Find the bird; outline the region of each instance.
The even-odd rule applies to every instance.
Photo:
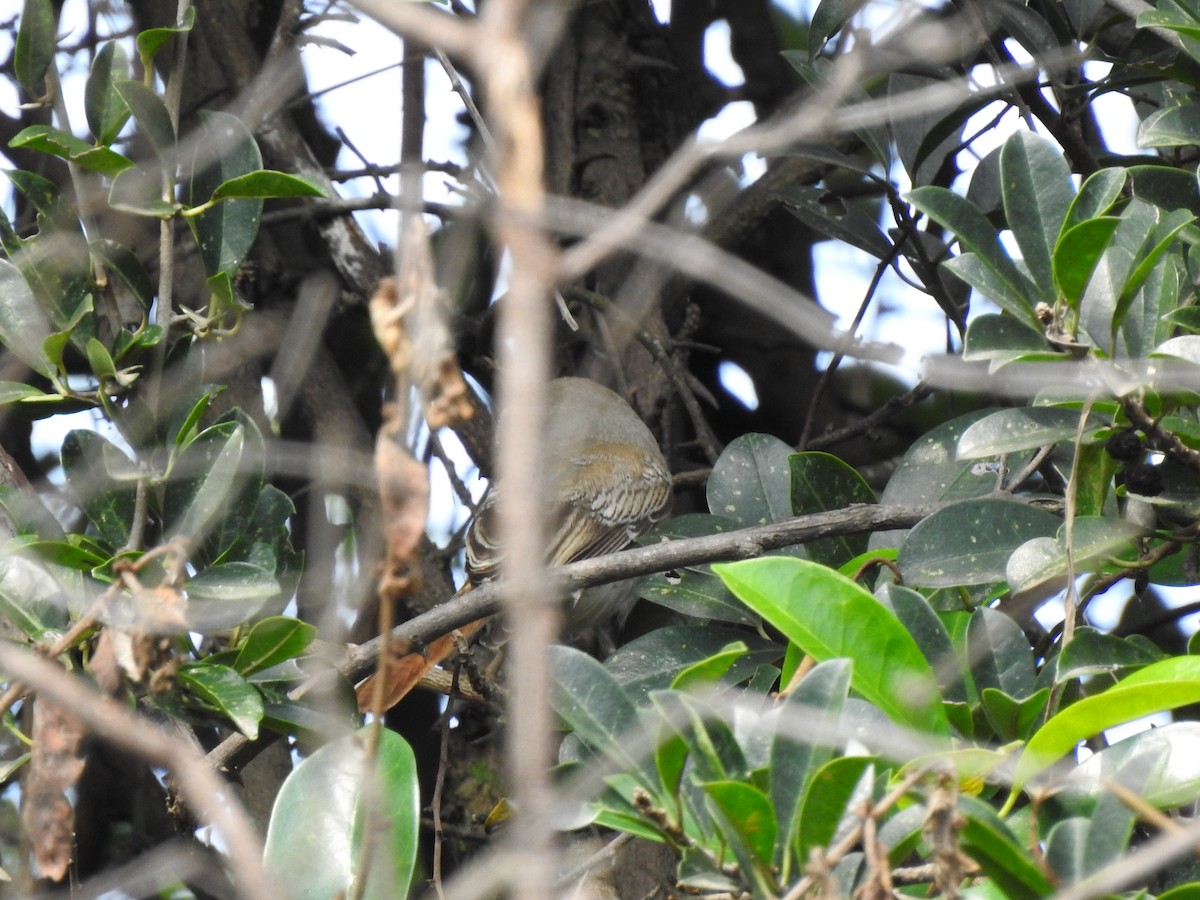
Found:
[[[544,449],[549,530],[545,562],[552,567],[616,552],[630,545],[668,514],[673,496],[670,470],[650,429],[619,394],[587,378],[561,376],[548,384]],[[490,484],[465,533],[467,583],[460,593],[499,577],[503,566],[503,536],[498,532],[497,503],[504,485]],[[636,598],[629,584],[588,589],[566,601],[565,634],[577,635],[612,618],[626,615]],[[431,641],[423,652],[408,655],[389,668],[386,708],[396,704],[431,668],[451,653],[454,643],[450,635]],[[360,708],[366,708],[372,693],[369,679],[358,688]],[[487,620],[479,620],[459,630],[461,635],[476,632]]]

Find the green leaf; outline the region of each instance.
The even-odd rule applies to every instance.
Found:
[[[1137,539],[1145,534],[1145,529],[1134,522],[1112,516],[1088,516],[1075,519],[1071,535],[1072,555],[1068,558],[1065,524],[1053,541],[1043,538],[1036,538],[1014,551],[1006,568],[1006,579],[1014,594],[1030,591],[1049,582],[1055,585],[1047,594],[1053,593],[1065,586],[1072,564],[1076,573],[1084,573],[1096,561],[1116,557],[1132,562],[1138,555]]]
[[[748,652],[736,659],[721,679],[723,683],[738,683],[750,677],[757,666],[773,661],[779,656],[778,646],[756,634],[716,625],[707,624],[671,626],[659,628],[631,640],[616,649],[604,662],[604,667],[624,690],[635,705],[642,706],[647,702],[650,692],[669,688],[680,673],[717,655],[732,643],[741,642],[748,646]],[[731,602],[738,601],[730,595]]]
[[[52,379],[56,374],[56,367],[52,364],[42,348],[43,343],[50,333],[50,326],[46,314],[35,298],[21,271],[9,261],[0,259],[0,295],[5,299],[0,305],[0,342],[19,359],[40,375]]]
[[[923,595],[907,587],[886,583],[880,585],[876,592],[880,600],[891,609],[916,642],[937,680],[942,697],[947,701],[965,701],[971,698],[973,687],[965,677],[946,626]]]
[[[1088,220],[1108,215],[1121,196],[1127,182],[1127,170],[1122,167],[1110,167],[1095,172],[1084,181],[1072,202],[1062,226],[1060,237],[1072,228]]]
[[[176,132],[169,113],[162,99],[151,89],[138,82],[124,81],[115,85],[116,92],[129,108],[141,131],[146,137],[160,159],[168,162],[174,154],[176,142]]]
[[[647,600],[690,617],[738,624],[755,625],[758,621],[732,594],[721,580],[713,573],[710,565],[702,564],[650,575],[639,580],[638,595]],[[668,520],[655,528],[643,538],[644,543],[735,531],[740,524],[728,519],[700,514],[685,514]]]
[[[194,207],[208,203],[222,185],[261,170],[262,157],[252,135],[238,117],[224,112],[206,112],[201,114],[201,130],[197,140],[188,186],[188,205]],[[187,219],[200,250],[201,257],[208,277],[223,273],[231,275],[239,268],[257,235],[263,203],[260,198],[229,200]]]
[[[1144,644],[1114,635],[1101,632],[1091,627],[1082,626],[1076,628],[1072,640],[1062,648],[1055,660],[1054,680],[1056,684],[1070,679],[1097,674],[1113,674],[1122,669],[1140,668],[1163,659],[1164,655],[1161,651],[1153,652]]]
[[[876,499],[874,492],[854,469],[838,458],[826,453],[806,452],[789,455],[792,514],[798,516],[840,509],[858,503],[874,503]],[[867,551],[868,536],[860,535],[827,538],[808,543],[805,548],[809,558],[834,568]]]
[[[27,636],[40,643],[49,631],[59,631],[66,627],[68,618],[65,606],[54,603],[55,598],[61,601],[67,596],[64,588],[43,563],[10,549],[0,554],[0,615]]]
[[[1200,723],[1184,721],[1171,723],[1136,733],[1094,753],[1072,770],[1063,783],[1064,790],[1069,793],[1098,796],[1108,792],[1105,782],[1114,781],[1135,792],[1146,804],[1159,809],[1176,809],[1200,799]]]
[[[964,341],[963,360],[987,360],[998,359],[1005,360],[1033,353],[1045,352],[1051,349],[1043,333],[1010,316],[998,314],[985,314],[976,317],[969,322]]]
[[[1060,151],[1044,139],[1027,130],[1017,131],[1005,141],[1001,154],[1001,173],[1007,222],[1022,253],[1024,262],[1035,284],[1041,288],[1043,300],[1053,302],[1051,287],[1054,282],[1051,261],[1059,233],[1075,193],[1071,180],[1071,172]]]
[[[10,141],[10,146],[28,149],[51,154],[75,162],[83,168],[108,176],[114,176],[134,166],[131,160],[107,147],[95,147],[67,133],[45,125],[35,125],[24,129]]]
[[[95,431],[78,429],[67,433],[61,452],[61,460],[67,481],[85,513],[96,529],[97,534],[114,549],[123,548],[128,541],[134,520],[137,467],[119,448]]]
[[[968,657],[971,661],[971,670],[975,683],[980,690],[990,688],[1019,699],[1029,698],[1037,689],[1033,655],[1030,645],[1022,630],[1009,616],[984,606],[973,613],[969,622],[967,636]]]
[[[670,685],[670,689],[683,691],[708,688],[717,683],[729,670],[736,661],[747,653],[748,647],[744,642],[739,640],[729,644],[716,653],[681,670]]]
[[[786,881],[794,867],[802,867],[805,860],[788,858],[785,866],[784,852],[794,844],[800,802],[817,771],[832,758],[835,747],[813,740],[802,740],[798,734],[800,724],[816,709],[833,720],[840,714],[851,686],[852,663],[846,659],[835,659],[819,663],[806,674],[794,690],[786,696],[775,712],[780,721],[769,749],[768,774],[771,800],[777,813],[780,839],[775,851],[774,863],[781,866],[782,880]]]
[[[1028,736],[1043,713],[1049,700],[1050,692],[1049,688],[1042,688],[1023,699],[1018,699],[996,688],[988,687],[981,690],[982,707],[999,740],[1007,742],[1022,739]]]
[[[862,5],[860,0],[821,0],[814,12],[809,27],[809,58],[815,57],[833,35],[837,33]]]
[[[49,395],[34,387],[20,382],[0,381],[0,405],[34,399],[50,398],[54,395]]]
[[[25,0],[19,22],[13,58],[13,71],[20,86],[30,98],[41,97],[41,83],[52,61],[56,46],[56,21],[54,9],[50,0]]]
[[[1039,865],[989,805],[973,797],[960,795],[958,799],[958,810],[965,820],[960,831],[959,840],[962,850],[977,862],[985,875],[993,880],[1007,899],[1026,898],[1030,899],[1051,896],[1054,889]]]
[[[900,551],[898,562],[907,584],[924,587],[953,587],[1004,581],[1009,557],[1020,546],[1033,538],[1053,535],[1062,521],[1050,513],[1024,504],[1000,499],[966,500],[937,511],[913,528]]]
[[[727,446],[714,466],[707,483],[707,497],[710,513],[732,520],[742,527],[782,521],[792,516],[792,502],[789,478],[792,449],[782,441],[770,435],[751,433],[738,437]]]
[[[202,662],[186,665],[179,669],[176,676],[180,684],[207,707],[227,717],[240,732],[250,740],[256,740],[263,713],[262,698],[258,691],[233,669],[223,665]]]
[[[957,447],[957,456],[961,459],[983,458],[1051,445],[1063,440],[1074,440],[1079,428],[1081,414],[1076,410],[1048,407],[1020,407],[997,411],[972,424],[963,432]]]
[[[769,800],[763,792],[749,784],[726,780],[702,783],[702,787],[710,801],[710,812],[726,826],[721,830],[733,845],[744,877],[749,878],[758,895],[772,887],[769,869],[777,831],[774,811]]]
[[[950,730],[937,694],[933,675],[919,647],[890,610],[850,579],[811,561],[780,557],[769,557],[713,566],[738,597],[818,661],[842,657],[854,660],[852,684],[857,691],[896,722],[937,735],[945,735]]]
[[[982,213],[970,202],[948,190],[937,186],[923,186],[909,192],[907,199],[922,212],[957,235],[962,245],[973,255],[975,263],[958,265],[951,270],[974,286],[982,290],[1005,311],[1036,328],[1039,324],[1033,310],[1033,298],[1041,295],[1020,271],[1001,245],[995,230]]]
[[[284,600],[282,588],[273,571],[253,563],[240,561],[216,564],[203,569],[189,580],[186,587],[188,598],[186,617],[190,628],[201,633],[208,633],[234,627],[261,615],[273,599],[279,601],[270,612],[276,613],[282,608]]]
[[[1128,676],[1102,693],[1083,698],[1052,717],[1030,739],[1014,771],[1013,790],[1018,791],[1080,742],[1108,728],[1157,712],[1161,712],[1200,701],[1200,657],[1173,657],[1146,667]]]
[[[134,295],[145,310],[149,310],[154,298],[156,291],[142,262],[129,248],[107,238],[103,238],[92,242],[89,246],[92,253],[103,261],[107,268],[118,276]]]
[[[172,200],[163,199],[157,179],[147,171],[141,168],[134,168],[120,173],[114,178],[109,190],[108,203],[113,209],[134,215],[170,220],[175,214],[179,206]]]
[[[189,451],[180,457],[178,466],[189,480],[184,483],[173,482],[168,487],[166,509],[170,511],[182,510],[171,531],[173,535],[185,536],[197,543],[205,537],[207,531],[224,512],[225,504],[235,489],[239,477],[245,441],[245,430],[240,423],[224,423],[205,430],[189,447]]]
[[[167,42],[179,34],[190,32],[194,26],[195,20],[195,7],[189,5],[181,22],[172,27],[163,27],[148,29],[138,34],[136,41],[137,49],[144,68],[148,70],[152,67],[154,57],[161,48]]]
[[[1078,309],[1082,297],[1099,261],[1108,247],[1121,221],[1120,217],[1106,216],[1083,221],[1062,234],[1054,249],[1053,266],[1054,284],[1072,309]]]
[[[365,729],[327,744],[305,759],[286,779],[276,799],[266,837],[265,863],[287,896],[321,898],[350,895],[351,887],[365,877],[364,900],[381,900],[408,896],[416,865],[420,828],[420,800],[415,757],[407,742],[393,730],[381,729],[375,759],[369,763],[366,758],[367,737]],[[371,841],[373,853],[364,854],[364,842]],[[365,873],[360,868],[368,858],[370,869]]]
[[[299,656],[317,635],[316,626],[288,617],[277,616],[264,619],[255,624],[240,647],[233,667],[245,677]]]
[[[637,724],[637,713],[628,695],[598,661],[584,653],[565,646],[550,647],[550,662],[554,685],[550,702],[554,709],[572,731],[590,747],[628,768],[639,769],[641,764],[626,752],[626,743]]]
[[[775,193],[787,210],[819,234],[847,243],[880,259],[890,256],[893,247],[879,227],[877,218],[862,205],[832,197],[825,188],[797,186],[780,190]]]
[[[225,181],[214,190],[211,197],[212,201],[232,199],[260,198],[326,197],[326,193],[323,187],[306,178],[277,171],[260,169]]]
[[[797,815],[798,827],[795,856],[798,861],[808,860],[813,849],[830,847],[841,822],[848,816],[858,816],[857,811],[850,809],[851,802],[861,790],[861,785],[873,778],[875,760],[871,757],[840,756],[821,766],[811,781]]]
[[[127,104],[116,89],[117,84],[129,79],[128,57],[122,45],[117,41],[108,41],[102,45],[94,60],[85,88],[85,113],[90,130],[99,144],[106,146],[114,142],[130,116],[131,112]]]
[[[108,350],[98,339],[90,338],[85,348],[89,363],[93,373],[101,381],[114,378],[117,374],[116,367]]]
[[[1136,138],[1138,146],[1146,149],[1192,145],[1200,141],[1200,105],[1193,102],[1184,102],[1151,112],[1139,125]]]

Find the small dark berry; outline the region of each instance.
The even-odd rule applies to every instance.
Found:
[[[1139,569],[1134,579],[1133,589],[1136,596],[1141,597],[1144,595],[1149,586],[1149,572],[1145,569]]]
[[[1106,452],[1115,460],[1126,462],[1135,460],[1139,458],[1143,450],[1142,442],[1135,431],[1130,428],[1113,434],[1107,441],[1105,445]]]
[[[1144,496],[1155,496],[1163,492],[1164,484],[1162,473],[1158,467],[1146,464],[1139,464],[1126,467],[1124,473],[1124,480],[1126,488],[1130,492]]]

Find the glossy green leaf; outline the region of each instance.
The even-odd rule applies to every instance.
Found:
[[[756,617],[739,602],[706,563],[649,575],[639,580],[638,595],[647,600],[695,619],[753,625],[757,623]],[[720,533],[736,530],[740,524],[724,517],[697,514],[686,514],[672,518],[653,529],[642,542],[652,542]]]
[[[224,512],[226,501],[234,492],[239,477],[246,432],[240,423],[227,423],[207,429],[189,448],[192,452],[181,456],[179,464],[188,478],[187,483],[168,486],[168,510],[183,510],[171,532],[197,541],[202,540],[208,530]],[[196,472],[185,471],[194,465]],[[201,444],[204,435],[210,436]]]
[[[67,133],[45,125],[35,125],[24,129],[10,141],[10,146],[28,149],[51,154],[69,160],[90,171],[94,171],[107,176],[114,176],[132,167],[134,163],[125,156],[104,146],[96,147]]]
[[[971,360],[1007,359],[1031,353],[1045,352],[1051,348],[1043,333],[1032,328],[1024,322],[1010,316],[998,314],[985,314],[976,317],[969,322],[964,342],[963,359]]]
[[[1171,723],[1136,733],[1094,753],[1072,770],[1063,783],[1066,792],[1098,796],[1109,792],[1105,782],[1115,781],[1135,793],[1150,806],[1160,809],[1175,809],[1200,799],[1200,723],[1184,721]]]
[[[966,701],[973,693],[973,688],[965,677],[949,634],[942,620],[921,593],[906,587],[888,583],[881,585],[876,592],[878,599],[890,608],[917,644],[935,676],[943,699],[949,701]]]
[[[114,178],[109,190],[108,203],[113,209],[133,215],[170,220],[175,214],[179,206],[172,200],[163,199],[158,181],[147,169],[135,168],[121,172]]]
[[[999,740],[1006,742],[1023,739],[1031,733],[1043,714],[1050,696],[1050,688],[1041,688],[1027,697],[1019,699],[997,689],[989,687],[981,691],[982,706],[987,718]]]
[[[248,676],[299,656],[317,635],[316,626],[288,617],[277,616],[264,619],[255,624],[241,646],[233,666],[241,675]]]
[[[41,83],[52,61],[56,46],[56,18],[53,4],[48,0],[24,0],[23,10],[20,16],[12,62],[16,79],[29,98],[41,97]]]
[[[94,241],[89,245],[91,252],[102,260],[110,271],[116,274],[137,299],[145,310],[149,310],[155,295],[156,289],[140,259],[127,247],[107,238],[103,238]]]
[[[937,426],[913,443],[906,453],[883,491],[880,502],[884,504],[921,504],[985,496],[997,489],[996,473],[957,457],[957,448],[962,435],[972,423],[988,415],[991,410],[977,410]],[[882,542],[873,541],[871,546],[889,546],[890,536]]]
[[[949,729],[928,664],[915,642],[892,613],[859,585],[831,570],[811,561],[774,557],[713,566],[739,598],[815,659],[849,658],[853,660],[853,686],[859,693],[898,723],[938,735],[947,734]]]
[[[1072,555],[1068,559],[1066,529],[1063,525],[1054,539],[1036,538],[1013,551],[1006,568],[1006,578],[1013,593],[1032,591],[1042,585],[1051,585],[1044,593],[1051,594],[1065,587],[1070,570],[1078,574],[1100,567],[1098,562],[1112,558],[1119,558],[1131,562],[1137,558],[1139,551],[1136,541],[1145,534],[1145,529],[1131,521],[1110,516],[1088,516],[1075,519],[1071,535]]]
[[[1001,170],[1004,202],[1008,225],[1021,251],[1025,265],[1045,301],[1054,302],[1051,286],[1055,283],[1051,261],[1062,225],[1075,193],[1069,168],[1060,151],[1045,139],[1028,130],[1019,129],[1005,141],[1001,154]]]
[[[843,819],[848,816],[859,816],[859,811],[850,808],[851,801],[874,776],[875,759],[871,757],[839,756],[819,768],[809,785],[797,815],[798,826],[795,855],[796,860],[809,860],[812,849],[829,847]]]
[[[289,897],[324,898],[349,895],[353,885],[363,880],[363,900],[390,900],[408,895],[416,866],[420,827],[420,800],[415,757],[407,742],[393,730],[381,729],[374,761],[365,760],[366,730],[330,742],[303,761],[286,779],[275,801],[266,837],[265,858],[267,867]],[[374,852],[365,855],[363,845],[369,839]],[[370,868],[364,873],[361,867],[368,858]]]
[[[49,631],[64,629],[68,621],[64,588],[41,561],[11,548],[0,554],[0,614],[26,636],[41,642]]]
[[[224,183],[261,170],[262,158],[252,135],[238,117],[225,112],[206,112],[201,115],[202,130],[197,143],[188,185],[188,205],[194,207],[207,203]],[[199,247],[206,273],[211,276],[221,273],[232,274],[240,267],[257,235],[263,206],[261,198],[229,200],[187,219]]]
[[[1161,651],[1155,652],[1141,643],[1103,632],[1089,626],[1079,626],[1075,630],[1072,640],[1063,647],[1054,661],[1055,668],[1054,675],[1055,682],[1103,673],[1111,674],[1123,669],[1140,668],[1165,658]]]
[[[48,378],[53,377],[57,372],[42,348],[43,341],[50,335],[50,326],[46,314],[35,298],[21,271],[9,261],[0,259],[0,296],[4,296],[4,302],[0,304],[0,342],[18,358],[36,372]]]
[[[669,688],[680,673],[715,656],[732,643],[740,642],[748,646],[748,651],[734,660],[722,679],[722,683],[737,683],[749,677],[758,665],[771,662],[779,656],[779,649],[775,644],[756,634],[717,625],[708,624],[672,626],[656,629],[631,640],[617,648],[603,663],[604,667],[621,686],[637,706],[645,705],[650,692]]]
[[[1086,178],[1072,202],[1062,226],[1062,234],[1066,234],[1070,229],[1088,220],[1108,215],[1121,196],[1128,178],[1126,169],[1121,167],[1112,167],[1098,170]]]
[[[204,662],[184,666],[177,672],[176,677],[180,684],[206,706],[227,717],[240,732],[251,740],[257,739],[259,724],[263,715],[262,699],[258,691],[252,686],[235,670],[226,666]]]
[[[165,161],[170,159],[175,150],[176,138],[175,126],[163,101],[154,91],[138,82],[124,81],[115,84],[115,90],[129,108],[139,127],[159,157]]]
[[[1053,266],[1053,279],[1056,287],[1071,308],[1078,309],[1080,301],[1099,261],[1108,247],[1121,221],[1119,217],[1105,216],[1084,221],[1072,227],[1061,236],[1054,249]]]
[[[117,84],[129,79],[128,57],[121,43],[115,40],[103,43],[95,58],[85,88],[85,113],[90,130],[98,143],[107,146],[115,141],[131,114],[128,105],[116,89]]]
[[[984,874],[995,882],[1008,900],[1041,898],[1053,894],[1053,887],[1037,862],[990,807],[974,797],[958,796],[958,809],[964,819],[959,838],[961,849],[979,864]]]
[[[711,803],[710,809],[725,825],[723,831],[733,844],[744,874],[750,877],[757,890],[770,887],[770,879],[763,874],[768,873],[776,838],[777,826],[771,802],[763,792],[749,784],[733,781],[714,781],[701,784]]]
[[[892,246],[881,230],[876,217],[871,214],[869,208],[831,196],[824,188],[798,186],[781,189],[776,194],[789,212],[818,233],[854,246],[880,259],[888,256],[892,251]]]
[[[182,20],[174,26],[163,27],[148,29],[139,33],[136,40],[137,49],[144,68],[148,69],[152,67],[153,60],[159,50],[170,40],[179,34],[191,31],[195,23],[195,6],[188,6]]]
[[[85,514],[94,526],[98,535],[114,549],[123,548],[128,541],[134,520],[137,467],[118,447],[96,432],[79,429],[67,433],[61,449],[61,461],[67,481]]]
[[[0,405],[19,402],[25,400],[46,398],[51,396],[32,386],[20,382],[0,381]]]
[[[1019,790],[1083,740],[1111,727],[1157,712],[1167,711],[1183,705],[1200,702],[1200,657],[1173,657],[1148,666],[1130,675],[1101,693],[1084,698],[1064,709],[1044,724],[1030,739],[1013,775],[1013,791]]]
[[[840,509],[858,503],[875,503],[875,493],[852,467],[836,457],[825,453],[807,452],[792,454],[789,458],[792,514],[798,516]],[[804,546],[809,558],[834,568],[867,551],[868,536],[863,534],[834,537],[813,541]]]
[[[835,747],[812,740],[801,740],[804,721],[816,711],[833,719],[841,712],[851,685],[852,663],[846,659],[834,659],[819,663],[806,674],[794,690],[786,696],[775,712],[780,721],[769,750],[768,776],[771,800],[776,811],[780,840],[775,850],[774,863],[780,866],[785,880],[793,869],[804,864],[804,859],[783,858],[784,849],[793,846],[800,803],[808,786],[820,768],[832,758]]]
[[[979,499],[963,501],[937,511],[913,528],[900,551],[898,562],[907,584],[925,587],[953,587],[1000,582],[1005,578],[1008,559],[1019,546],[1036,537],[1049,537],[1056,533],[1062,521],[1048,512],[1023,504],[1001,499]]]
[[[638,763],[630,757],[625,748],[628,737],[637,724],[637,713],[629,696],[599,662],[582,652],[565,646],[550,647],[550,663],[555,688],[551,697],[551,705],[569,728],[591,748],[616,760],[623,766],[637,767]]]
[[[1193,102],[1185,102],[1154,111],[1140,123],[1137,132],[1137,142],[1140,147],[1146,148],[1175,147],[1195,144],[1200,141],[1200,106]]]
[[[1031,300],[1036,291],[1000,244],[996,231],[980,211],[965,199],[944,188],[924,185],[908,193],[907,199],[922,212],[957,235],[962,245],[972,256],[974,262],[955,266],[951,269],[975,287],[980,288],[1005,311],[1036,328],[1038,324]]]
[[[996,411],[971,424],[963,433],[958,443],[957,454],[960,459],[982,458],[1050,445],[1063,440],[1074,440],[1079,428],[1081,414],[1075,410],[1049,407],[1020,407]]]
[[[711,687],[724,677],[734,663],[746,654],[749,647],[741,640],[730,643],[714,654],[683,669],[677,674],[670,686],[673,690],[686,691]]]
[[[1036,677],[1033,655],[1029,642],[1020,628],[1009,616],[984,606],[973,613],[968,627],[967,638],[968,657],[971,662],[971,670],[976,686],[981,689],[992,688],[1019,699],[1030,697],[1036,691]]]
[[[254,198],[264,199],[269,198],[326,197],[324,189],[319,185],[302,177],[277,171],[260,169],[229,179],[218,186],[213,192],[211,197],[213,201]]]
[[[809,55],[814,58],[833,35],[837,33],[858,10],[862,4],[857,0],[820,0],[812,15],[809,27]]]
[[[781,440],[769,435],[751,433],[738,437],[727,446],[714,466],[707,483],[707,499],[711,514],[732,520],[742,527],[781,521],[792,517],[792,500],[789,478],[792,449]]]

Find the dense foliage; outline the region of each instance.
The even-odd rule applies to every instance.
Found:
[[[545,225],[564,232],[562,256],[538,259],[580,328],[558,336],[558,368],[616,382],[657,430],[677,477],[676,508],[606,580],[637,574],[642,603],[610,654],[548,647],[559,723],[554,827],[573,836],[557,879],[596,878],[619,896],[1132,896],[1200,896],[1195,805],[1200,799],[1200,665],[1187,591],[1200,583],[1200,221],[1200,1],[1043,0],[904,5],[822,0],[799,14],[783,5],[677,2],[663,24],[642,4],[612,0],[577,11],[554,54],[537,45],[553,16],[524,23],[543,65]],[[418,363],[423,333],[455,347],[432,380],[459,366],[480,385],[493,382],[492,319],[525,256],[506,215],[505,143],[487,129],[510,111],[468,46],[506,1],[403,12],[398,27],[465,57],[469,87],[443,55],[456,90],[489,98],[458,163],[431,163],[414,137],[434,110],[422,84],[425,46],[405,62],[405,166],[366,166],[366,178],[435,170],[454,180],[457,200],[433,203],[410,178],[397,196],[342,204],[334,184],[344,180],[299,80],[262,99],[298,45],[337,47],[319,28],[346,15],[342,4],[246,4],[247,11],[131,2],[110,34],[92,17],[81,43],[50,0],[25,0],[5,70],[22,100],[3,120],[13,201],[0,214],[0,466],[4,804],[0,850],[16,896],[69,880],[91,886],[112,865],[138,892],[392,897],[428,879],[449,896],[467,896],[472,859],[504,862],[508,783],[496,756],[507,696],[473,661],[454,666],[444,710],[419,692],[367,725],[352,690],[381,652],[371,634],[405,614],[397,639],[436,638],[433,613],[469,609],[450,587],[472,482],[491,469],[485,407],[435,420]],[[388,309],[370,333],[366,306],[387,266],[349,211],[401,200],[435,222],[431,245],[405,243],[399,291],[434,299],[442,318]],[[870,271],[852,333],[842,333],[813,306],[849,283],[809,264],[815,247],[832,241]],[[455,489],[430,518],[442,546],[418,535],[427,513],[368,472],[377,431],[376,465]],[[713,145],[685,142],[702,120],[745,97],[761,124]],[[731,88],[696,60],[708,28],[728,28],[745,83]],[[947,349],[899,377],[869,361],[898,362],[935,306]],[[1112,94],[1137,126],[1137,155],[1112,151]],[[720,387],[721,364],[740,366],[758,397],[756,410]],[[634,213],[610,246],[589,243],[617,205]],[[628,851],[662,849],[641,888]],[[77,110],[59,74],[86,59]],[[213,768],[245,785],[245,796],[207,790]],[[395,555],[403,533],[416,549],[411,571]],[[176,866],[168,836],[195,855]],[[858,326],[889,303],[876,332]],[[276,772],[256,773],[274,746]]]

